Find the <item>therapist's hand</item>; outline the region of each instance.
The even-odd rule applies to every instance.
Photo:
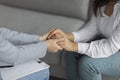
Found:
[[[63,37],[68,39],[72,41],[73,41],[74,38],[72,33],[66,33],[60,29],[56,29],[54,30],[49,34],[47,38],[49,39],[53,38],[51,39],[55,38],[54,39],[62,38]]]
[[[47,48],[49,52],[56,52],[63,49],[63,48],[60,47],[57,43],[57,42],[61,41],[60,42],[64,40],[63,38],[59,39],[52,39],[46,40]]]
[[[58,45],[67,51],[77,52],[78,51],[78,47],[77,43],[71,41],[65,38],[64,39],[64,40],[57,42]]]
[[[53,29],[49,31],[49,32],[41,36],[40,37],[40,41],[44,41],[47,40],[48,35],[50,35],[55,29],[54,27]]]

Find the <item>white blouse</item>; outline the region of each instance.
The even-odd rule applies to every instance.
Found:
[[[91,19],[81,30],[77,32],[73,32],[74,37],[74,41],[77,42],[78,42],[78,53],[85,54],[91,57],[96,58],[101,58],[108,57],[114,54],[118,51],[119,51],[120,47],[120,2],[118,2],[114,7],[114,11],[112,15],[111,16],[107,16],[104,12],[105,6],[101,8],[99,12],[100,12],[96,18],[94,15],[93,15]],[[86,41],[88,41],[92,39],[93,38],[99,34],[101,34],[106,38],[104,39],[98,40],[90,42],[91,43],[86,43]]]

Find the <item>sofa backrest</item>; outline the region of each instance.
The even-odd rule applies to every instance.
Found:
[[[88,16],[89,0],[0,0],[0,3],[5,4],[12,6],[23,8],[27,9],[31,9],[34,10],[47,12],[61,15],[68,16],[81,19],[86,20]]]

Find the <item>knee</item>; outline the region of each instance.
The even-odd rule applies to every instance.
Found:
[[[82,67],[86,67],[91,65],[89,64],[93,64],[90,57],[86,56],[82,56],[79,60],[79,66]]]
[[[87,56],[83,56],[79,61],[79,72],[81,73],[82,72],[93,73],[97,73],[98,71],[96,66],[96,62],[95,64],[94,59]]]

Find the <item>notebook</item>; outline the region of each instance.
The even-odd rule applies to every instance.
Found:
[[[38,63],[38,62],[34,60],[35,61],[31,61],[23,64],[17,65],[11,68],[6,68],[1,70],[1,75],[3,79],[4,80],[15,80],[28,75],[42,70],[49,68],[50,66],[44,62]]]

